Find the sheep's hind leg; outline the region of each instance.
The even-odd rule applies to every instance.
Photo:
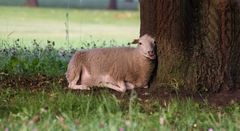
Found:
[[[70,82],[68,88],[70,89],[72,89],[79,90],[77,89],[82,90],[90,90],[90,88],[88,86],[84,85],[77,85],[77,83],[79,79],[79,75],[75,77],[73,81]]]

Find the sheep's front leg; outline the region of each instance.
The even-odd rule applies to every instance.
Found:
[[[149,86],[147,85],[145,86],[143,87],[145,88],[149,88]]]
[[[107,87],[111,89],[115,90],[119,92],[125,92],[126,91],[126,87],[124,82],[119,82],[118,85],[115,85],[107,82],[105,83],[101,83],[100,86],[105,87]]]
[[[125,82],[123,81],[121,82],[118,83],[118,84],[120,88],[121,92],[125,92],[127,88]]]
[[[81,90],[90,90],[90,88],[88,86],[84,85],[77,85],[69,87],[70,89]]]
[[[136,87],[131,83],[129,82],[125,82],[126,86],[127,89],[130,90],[134,89]]]

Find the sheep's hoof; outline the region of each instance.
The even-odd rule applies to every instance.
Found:
[[[126,88],[120,88],[118,91],[124,94],[126,92]]]
[[[145,89],[150,87],[148,86],[144,86]]]

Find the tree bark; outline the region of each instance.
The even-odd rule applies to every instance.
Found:
[[[38,6],[38,0],[27,0],[27,6],[33,7]]]
[[[157,18],[156,15],[156,2],[158,1],[154,0],[139,0],[140,4],[140,15],[141,19],[140,32],[141,35],[146,34],[146,33],[150,35],[155,35],[156,19]]]
[[[109,2],[108,9],[117,9],[117,0],[110,0]]]
[[[194,91],[218,91],[222,89],[228,89],[239,88],[240,82],[240,11],[239,0],[158,0],[140,0],[141,26],[140,35],[147,33],[155,37],[156,37],[157,43],[158,66],[156,74],[152,83],[152,86],[168,85],[175,88],[180,89],[184,88]]]

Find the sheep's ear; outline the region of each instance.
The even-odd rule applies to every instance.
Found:
[[[132,43],[132,44],[136,44],[139,43],[139,39],[134,39]]]

